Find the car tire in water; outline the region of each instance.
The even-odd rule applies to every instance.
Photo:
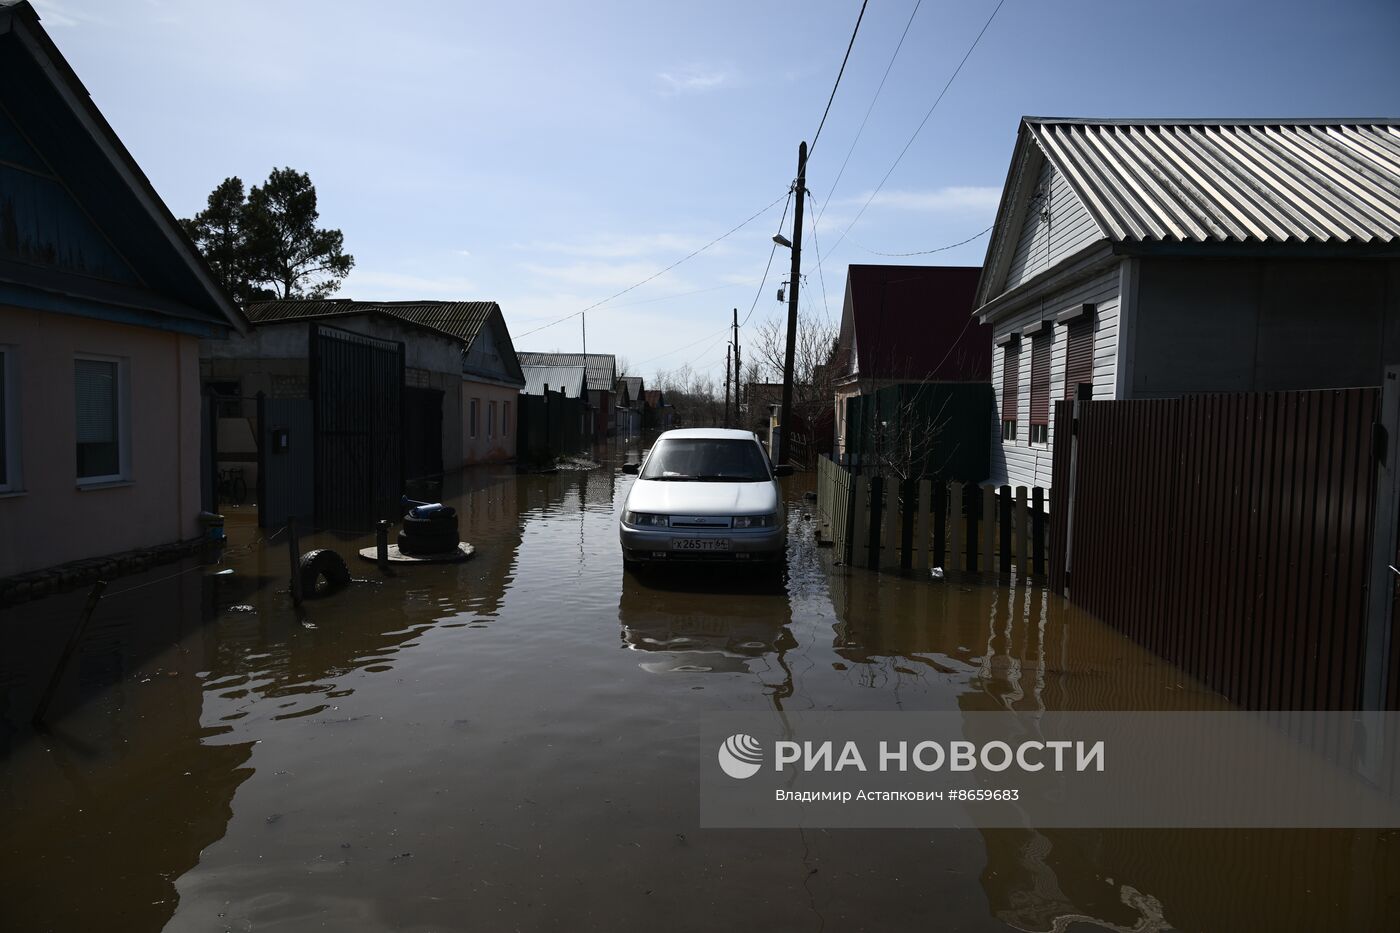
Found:
[[[302,555],[299,562],[299,571],[303,597],[316,597],[334,592],[348,585],[351,580],[349,570],[342,557],[332,549],[315,549]]]
[[[461,541],[454,525],[450,531],[440,532],[411,533],[402,531],[398,534],[397,543],[400,551],[405,554],[416,555],[439,554],[455,550]]]

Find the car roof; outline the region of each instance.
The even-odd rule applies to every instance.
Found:
[[[757,441],[757,435],[751,431],[736,429],[712,428],[684,428],[665,431],[659,436],[658,440],[674,438],[729,439]]]

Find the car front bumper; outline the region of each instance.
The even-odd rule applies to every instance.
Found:
[[[676,562],[681,561],[774,561],[785,557],[786,529],[782,527],[751,529],[711,529],[643,528],[620,523],[619,536],[625,558],[630,561]],[[730,543],[728,550],[676,550],[673,542],[682,539],[727,539]]]

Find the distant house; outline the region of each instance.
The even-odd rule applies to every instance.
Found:
[[[986,424],[990,417],[991,328],[970,319],[980,270],[976,267],[906,266],[856,264],[849,267],[842,318],[829,378],[834,390],[836,456],[847,463],[868,462],[874,453],[887,460],[892,445],[904,448],[907,457],[912,446],[923,447],[919,468],[941,473],[947,468],[964,479],[985,479]],[[897,426],[905,436],[902,441],[888,436]]]
[[[1400,358],[1400,120],[1094,120],[1026,117],[1022,120],[977,295],[976,319],[992,325],[996,349],[993,370],[1000,430],[992,452],[993,477],[1015,483],[1049,485],[1054,442],[1050,401],[1063,398],[1142,399],[1198,392],[1310,389],[1380,384],[1384,367]]]
[[[421,344],[422,356],[409,355],[405,365],[406,404],[410,413],[417,407],[423,419],[431,420],[440,409],[444,467],[448,470],[479,463],[514,459],[515,453],[516,398],[526,382],[499,304],[488,301],[409,301],[377,302],[334,299],[318,301],[275,301],[251,305],[246,313],[261,326],[274,321],[289,321],[337,323],[367,315],[376,320],[397,319],[414,332],[436,338]],[[455,350],[445,357],[441,337],[456,342]],[[441,393],[440,408],[434,394]]]
[[[199,536],[198,515],[206,495],[198,359],[198,339],[244,330],[245,322],[43,28],[30,3],[0,4],[0,530],[0,578],[77,560],[185,541]]]
[[[618,435],[629,437],[639,436],[643,431],[645,416],[644,383],[641,376],[621,376],[617,381]]]
[[[646,421],[649,428],[662,431],[670,429],[674,424],[674,408],[668,400],[663,390],[645,390],[644,395],[646,410]]]
[[[526,382],[519,399],[518,432],[519,457],[526,465],[543,467],[552,464],[558,457],[578,453],[591,443],[591,413],[586,404],[586,369],[583,365],[569,366],[526,365],[522,367]]]
[[[584,366],[586,373],[586,383],[588,414],[587,434],[597,443],[603,443],[616,432],[616,412],[614,406],[617,379],[615,356],[611,354],[547,353],[522,351],[519,355],[521,365],[542,366]]]

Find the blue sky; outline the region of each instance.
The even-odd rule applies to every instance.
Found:
[[[364,3],[309,0],[34,0],[46,27],[172,210],[187,217],[228,174],[259,182],[275,164],[307,170],[318,187],[323,223],[341,228],[357,265],[340,294],[363,299],[493,299],[500,302],[521,350],[579,349],[579,319],[524,335],[654,274],[781,197],[794,177],[797,143],[815,133],[860,2],[427,2]],[[864,215],[850,227],[996,5],[997,0],[923,0],[862,135],[850,149],[916,0],[872,0],[807,175],[823,258],[819,271],[809,226],[804,259],[809,313],[838,320],[847,263],[890,261],[872,253],[930,249],[967,238],[991,224],[1021,114],[1093,116],[1400,116],[1400,3],[1395,0],[1163,0],[1007,0],[959,76]],[[643,376],[683,364],[722,373],[729,309],[754,310],[748,329],[783,312],[774,295],[788,258],[781,249],[761,294],[758,290],[782,203],[712,249],[587,315],[589,349],[622,355]],[[987,245],[984,237],[923,262],[978,265]]]

